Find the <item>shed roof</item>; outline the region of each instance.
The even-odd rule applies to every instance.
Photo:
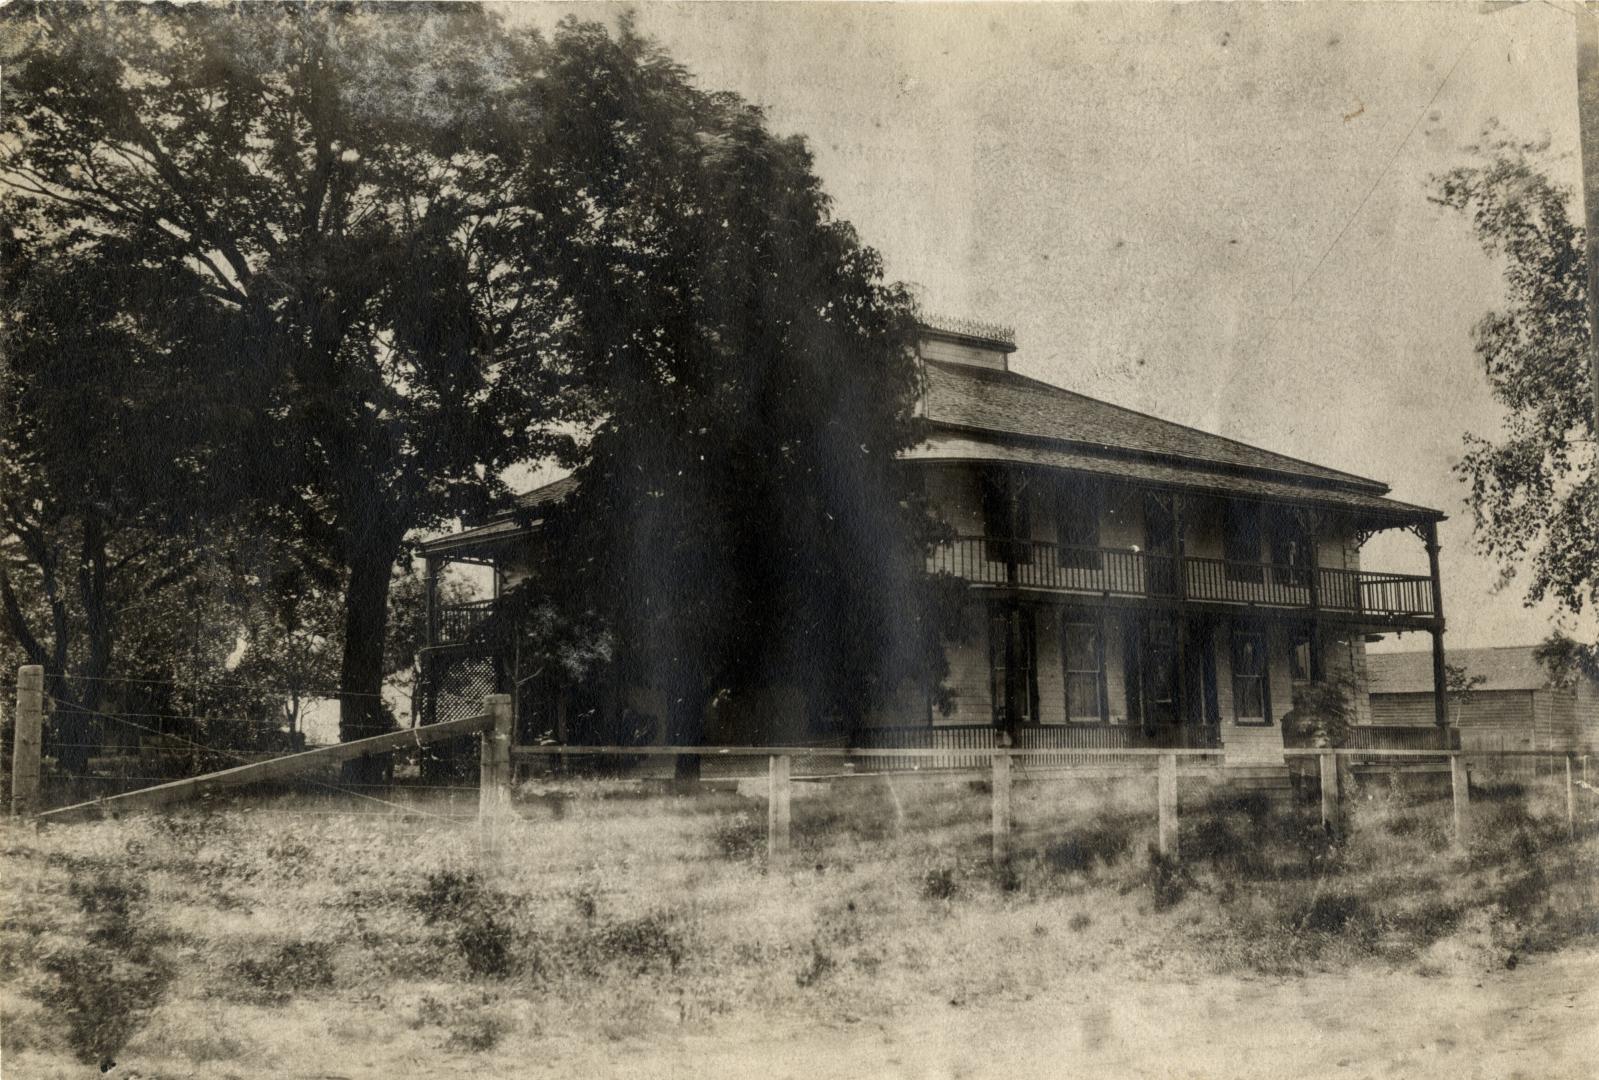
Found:
[[[1534,645],[1450,650],[1447,655],[1449,663],[1463,667],[1469,677],[1480,677],[1484,680],[1474,688],[1479,691],[1539,690],[1552,687],[1553,681],[1547,669],[1533,657]],[[1433,689],[1431,650],[1367,654],[1369,693],[1431,693]]]

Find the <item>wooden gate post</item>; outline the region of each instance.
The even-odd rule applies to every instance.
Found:
[[[1179,856],[1179,838],[1177,780],[1177,755],[1170,753],[1159,755],[1157,776],[1158,836],[1158,850],[1161,855],[1174,859]]]
[[[37,811],[39,803],[42,732],[44,667],[37,665],[24,665],[18,669],[16,708],[13,745],[12,814],[19,817],[29,816]]]
[[[992,857],[995,863],[1002,865],[1008,860],[1010,851],[1011,813],[1011,756],[1008,750],[1001,748],[994,751],[991,758],[992,842]]]
[[[510,808],[512,771],[510,751],[513,728],[512,700],[509,694],[493,694],[485,698],[485,711],[491,719],[491,726],[481,733],[479,822],[484,870],[493,871],[498,868],[502,854],[502,830]]]
[[[1450,755],[1450,770],[1453,799],[1453,827],[1455,843],[1461,847],[1465,844],[1469,806],[1469,778],[1463,753],[1457,752]]]
[[[1318,755],[1319,764],[1321,821],[1324,827],[1330,827],[1337,821],[1339,792],[1338,785],[1337,754],[1331,752],[1325,752]]]
[[[774,755],[769,757],[768,838],[768,868],[773,871],[783,871],[787,866],[790,852],[791,834],[791,780],[792,758],[788,755]]]

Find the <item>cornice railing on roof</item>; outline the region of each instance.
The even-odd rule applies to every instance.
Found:
[[[1003,586],[1127,598],[1153,598],[1309,610],[1315,608],[1341,614],[1430,617],[1434,614],[1430,577],[1317,567],[1313,592],[1310,567],[1195,557],[1182,559],[1182,581],[1178,582],[1176,557],[1117,548],[1073,547],[1042,541],[966,536],[940,544],[928,556],[928,571],[949,573],[975,585]]]
[[[923,316],[919,322],[926,329],[960,335],[1015,346],[1015,331],[1013,327],[971,319],[934,314]]]

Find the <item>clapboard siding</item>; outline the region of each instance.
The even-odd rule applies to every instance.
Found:
[[[1369,695],[1370,722],[1379,725],[1399,725],[1424,726],[1435,722],[1433,695],[1429,693],[1386,693]]]
[[[973,604],[963,607],[964,640],[950,643],[945,651],[949,667],[947,683],[953,699],[953,709],[948,715],[935,710],[932,721],[936,724],[986,725],[993,723],[988,647],[988,631],[985,605]]]

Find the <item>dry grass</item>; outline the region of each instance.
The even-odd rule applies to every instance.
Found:
[[[564,1040],[635,1040],[778,1016],[838,1024],[935,1004],[955,1008],[1046,993],[1080,971],[1107,971],[1132,980],[1197,978],[1218,972],[1289,973],[1367,963],[1427,973],[1490,964],[1599,933],[1595,836],[1566,840],[1563,806],[1543,792],[1505,791],[1473,804],[1475,841],[1462,853],[1449,845],[1447,804],[1380,789],[1358,799],[1340,835],[1247,798],[1184,806],[1181,865],[1151,856],[1153,793],[1148,781],[1018,783],[1015,860],[1001,871],[987,862],[987,792],[972,782],[901,779],[810,789],[794,800],[795,860],[789,873],[769,875],[763,862],[764,805],[732,795],[648,795],[620,781],[528,789],[503,837],[503,863],[485,872],[473,826],[434,820],[427,802],[409,816],[332,815],[304,798],[231,803],[208,810],[4,834],[5,916],[0,928],[0,988],[6,1060],[19,1076],[72,1076],[112,1061],[160,1077],[327,1073],[327,1046],[364,1059],[446,1065],[549,1058]]]

